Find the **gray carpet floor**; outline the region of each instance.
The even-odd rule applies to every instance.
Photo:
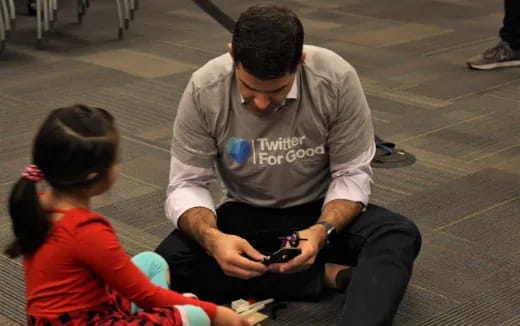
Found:
[[[288,5],[302,18],[306,31],[306,42],[330,48],[343,56],[357,68],[369,101],[377,135],[416,155],[418,161],[412,166],[396,169],[376,169],[372,201],[408,216],[418,224],[423,234],[424,244],[408,289],[395,320],[395,325],[478,325],[511,326],[520,324],[520,68],[483,72],[467,70],[465,59],[497,43],[498,29],[501,25],[503,5],[501,0],[408,0],[392,1],[370,0],[288,0],[279,2]],[[192,71],[213,57],[225,52],[230,35],[187,0],[142,0],[136,17],[122,41],[118,41],[115,1],[93,0],[82,25],[76,23],[75,2],[60,2],[59,20],[43,51],[35,49],[35,19],[23,15],[25,2],[19,1],[17,30],[12,33],[5,52],[0,55],[0,202],[0,247],[4,247],[11,237],[6,201],[9,190],[24,166],[29,163],[30,145],[35,128],[50,109],[77,102],[104,107],[115,114],[122,134],[123,157],[119,181],[112,190],[95,201],[95,208],[111,220],[129,254],[153,249],[172,228],[163,213],[164,190],[167,183],[171,129],[180,95]],[[20,261],[0,256],[0,326],[23,324],[25,319],[23,277]],[[317,303],[290,302],[275,321],[267,321],[264,325],[333,325],[343,297],[334,294]],[[214,0],[234,17],[256,1],[236,0]],[[216,185],[212,191],[217,198],[222,193]]]

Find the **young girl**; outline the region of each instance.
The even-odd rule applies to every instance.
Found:
[[[90,210],[90,198],[108,190],[115,180],[118,167],[118,135],[113,118],[106,110],[77,105],[72,107],[56,109],[50,113],[35,137],[33,148],[33,165],[29,166],[12,189],[9,204],[15,239],[5,252],[11,257],[23,256],[27,306],[27,323],[32,326],[55,325],[67,326],[86,325],[98,326],[141,325],[181,325],[202,326],[209,325],[244,326],[250,324],[230,309],[187,297],[166,289],[167,265],[161,257],[154,253],[145,253],[135,257],[135,263],[127,256],[117,239],[113,229],[106,219]],[[50,191],[37,195],[36,183],[44,178],[50,186]],[[139,312],[132,313],[131,302],[141,308]],[[161,286],[153,284],[150,279]]]

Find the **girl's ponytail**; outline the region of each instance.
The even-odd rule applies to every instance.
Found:
[[[22,254],[30,254],[35,252],[44,242],[52,226],[40,203],[37,192],[36,184],[36,180],[23,176],[15,185],[11,192],[9,200],[9,210],[12,220],[12,226],[16,239],[8,247],[5,252],[9,257],[14,258]]]

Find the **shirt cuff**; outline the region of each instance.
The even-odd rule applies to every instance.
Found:
[[[370,163],[375,154],[375,144],[371,144],[369,148],[353,161],[346,163],[331,166],[332,176],[331,174],[332,180],[330,184],[324,201],[324,205],[333,200],[339,199],[343,199],[361,203],[364,209],[368,204],[369,197],[371,192],[370,187],[372,180],[372,171]]]
[[[371,180],[369,175],[357,175],[355,176],[342,176],[332,181],[327,192],[323,205],[325,205],[332,200],[343,199],[361,203],[365,208],[368,204],[370,192],[370,182]]]
[[[216,215],[215,206],[211,194],[206,188],[200,187],[187,187],[177,189],[168,196],[165,206],[165,211],[167,218],[173,222],[175,228],[178,228],[178,221],[182,214],[191,208],[198,207],[203,207],[212,211]]]

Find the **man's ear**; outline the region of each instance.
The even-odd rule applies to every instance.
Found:
[[[230,54],[233,59],[233,57],[232,44],[230,43],[227,44],[229,54]]]
[[[305,63],[305,59],[307,54],[306,52],[302,52],[302,53],[298,66],[299,64],[299,68]]]

